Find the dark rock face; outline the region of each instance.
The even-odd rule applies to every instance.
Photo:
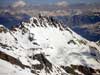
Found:
[[[40,70],[44,68],[45,68],[46,72],[50,73],[51,70],[52,72],[52,64],[47,60],[43,54],[36,54],[38,55],[34,55],[33,58],[33,59],[37,59],[40,63],[39,65],[31,65],[35,68],[33,69],[39,69]]]
[[[97,73],[100,74],[100,69],[93,69],[93,68],[81,65],[70,65],[72,66],[68,66],[64,67],[66,66],[61,66],[65,71],[73,75],[80,75],[82,74],[78,74],[75,70],[76,70],[85,75],[97,75]]]
[[[31,68],[28,66],[24,65],[17,59],[5,53],[0,51],[0,59],[10,62],[12,64],[19,66],[24,69],[26,67]]]
[[[0,34],[2,32],[6,33],[7,31],[7,29],[3,27],[0,27]]]
[[[70,44],[70,43],[77,44],[72,40],[71,40],[67,43]]]

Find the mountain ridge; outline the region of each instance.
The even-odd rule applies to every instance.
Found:
[[[64,28],[62,24],[54,19],[55,18],[50,17],[42,16],[40,14],[38,18],[34,17],[30,18],[31,19],[27,22],[22,22],[22,24],[20,26],[16,27],[14,27],[10,30],[1,25],[0,26],[0,74],[21,75],[19,74],[30,75],[72,75],[70,74],[79,75],[89,75],[100,74],[100,48],[96,43],[92,42],[89,41],[72,31],[70,28]],[[2,69],[5,69],[3,72]]]

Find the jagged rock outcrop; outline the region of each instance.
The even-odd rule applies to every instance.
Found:
[[[98,41],[96,42],[99,47],[100,45],[100,41]]]
[[[22,22],[22,24],[16,27],[14,27],[10,30],[1,25],[0,28],[0,74],[11,75],[95,75],[100,74],[100,48],[96,43],[92,42],[89,41],[85,39],[71,30],[70,28],[64,28],[61,23],[54,19],[55,18],[50,17],[42,16],[40,14],[38,18],[34,17],[32,18],[27,22]]]

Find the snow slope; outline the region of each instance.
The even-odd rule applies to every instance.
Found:
[[[0,75],[93,75],[100,74],[100,47],[95,43],[87,40],[74,32],[69,28],[64,28],[61,23],[57,21],[51,17],[47,17],[39,16],[38,18],[34,17],[30,18],[29,22],[22,22],[22,23],[19,27],[15,27],[10,30],[6,28],[2,25],[0,25]]]

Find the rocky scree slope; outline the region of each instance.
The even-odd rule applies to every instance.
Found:
[[[93,42],[87,40],[74,32],[69,28],[64,28],[62,24],[51,17],[39,16],[38,18],[34,17],[30,18],[29,22],[22,22],[22,24],[20,26],[16,27],[14,27],[10,30],[6,28],[2,25],[0,25],[0,75],[42,75],[99,75],[100,73],[100,46]]]

